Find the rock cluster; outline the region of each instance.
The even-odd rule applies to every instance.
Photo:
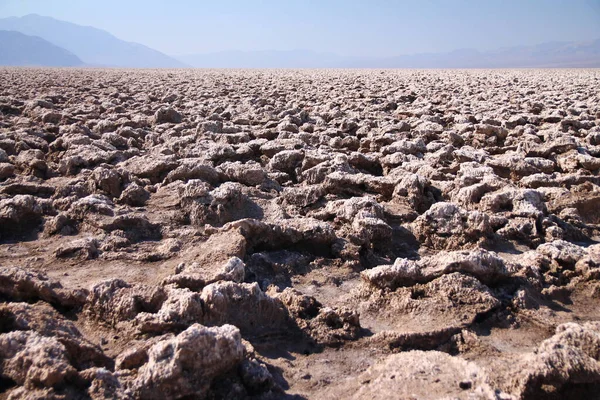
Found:
[[[600,244],[600,75],[596,70],[518,71],[165,71],[0,69],[0,397],[11,399],[80,399],[279,398],[295,395],[311,398],[590,398],[600,391]]]

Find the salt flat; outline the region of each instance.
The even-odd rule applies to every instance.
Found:
[[[26,399],[307,398],[495,398],[592,398],[600,393],[600,172],[600,70],[157,70],[0,68],[0,398]]]

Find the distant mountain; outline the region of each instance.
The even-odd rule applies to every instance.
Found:
[[[189,66],[207,68],[507,68],[600,67],[600,39],[586,43],[566,42],[552,42],[531,46],[518,46],[489,51],[480,51],[472,49],[463,49],[445,53],[435,53],[381,57],[350,57],[307,50],[273,51],[227,51],[205,54],[194,54],[176,57],[172,57],[140,44],[121,40],[106,31],[62,21],[47,17],[32,14],[26,16],[0,19],[0,30],[16,31],[25,35],[36,36],[79,58],[78,65],[99,66],[146,68],[180,68]],[[8,38],[0,43],[0,48],[5,53],[10,47],[13,55],[19,49],[17,40]],[[43,63],[43,54],[28,54],[37,63]],[[23,63],[34,62],[25,58]],[[7,54],[0,54],[4,58],[8,59]]]
[[[22,17],[13,17],[0,19],[0,30],[8,30],[17,31],[27,35],[38,36],[57,46],[64,48],[79,57],[85,63],[94,66],[102,66],[152,68],[172,68],[187,67],[187,65],[160,52],[140,44],[121,40],[106,31],[90,27],[86,27],[48,17],[32,14]]]
[[[327,53],[319,53],[306,50],[282,51],[259,51],[249,52],[235,51],[179,56],[180,60],[195,67],[206,68],[526,68],[530,67],[541,68],[570,67],[600,67],[600,39],[586,43],[564,42],[554,42],[531,46],[519,46],[483,52],[472,49],[463,49],[445,53],[430,53],[389,57],[348,57]]]
[[[340,56],[330,53],[321,53],[308,50],[292,50],[288,51],[226,51],[204,54],[184,55],[176,58],[194,67],[207,68],[331,68],[340,67],[359,59]]]
[[[587,43],[563,42],[553,42],[530,46],[523,46],[513,47],[484,52],[470,49],[461,50],[448,53],[434,54],[421,54],[409,56],[401,56],[378,60],[382,68],[526,68],[533,67],[537,68],[570,67],[600,67],[600,39]],[[369,64],[368,60],[365,66]]]
[[[39,37],[26,35],[19,32],[0,30],[0,65],[7,66],[52,66],[56,67],[75,66],[83,65],[82,61],[72,53],[45,40]]]

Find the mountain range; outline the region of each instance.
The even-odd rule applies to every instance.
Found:
[[[177,58],[194,67],[205,68],[523,68],[586,67],[591,68],[600,67],[600,39],[587,43],[565,42],[554,42],[531,46],[519,46],[484,52],[472,49],[457,50],[445,53],[433,53],[387,57],[348,57],[327,53],[320,53],[307,50],[277,51],[256,51],[252,52],[232,51],[181,56]]]
[[[0,30],[0,65],[15,66],[51,66],[55,67],[74,66],[80,66],[84,64],[76,55],[39,37],[26,35],[15,31],[6,31]]]
[[[434,53],[380,57],[355,57],[303,50],[277,51],[225,51],[213,53],[170,56],[138,43],[124,41],[103,30],[32,14],[22,17],[12,17],[0,19],[0,31],[13,31],[0,33],[0,65],[92,66],[101,67],[158,68],[183,68],[187,67],[208,68],[509,68],[600,67],[600,39],[587,42],[550,42],[538,45],[510,47],[491,51],[480,51],[472,49],[463,49],[445,53]]]
[[[12,17],[0,19],[0,30],[15,31],[32,36],[37,36],[76,55],[88,66],[98,66],[144,68],[173,68],[188,67],[184,63],[160,52],[140,44],[121,40],[106,31],[96,28],[83,26],[34,14],[21,17]]]

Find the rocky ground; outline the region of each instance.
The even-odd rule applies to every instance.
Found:
[[[330,399],[557,399],[600,397],[600,137],[600,70],[446,71],[175,71],[0,69],[0,399],[173,399],[177,398]]]

